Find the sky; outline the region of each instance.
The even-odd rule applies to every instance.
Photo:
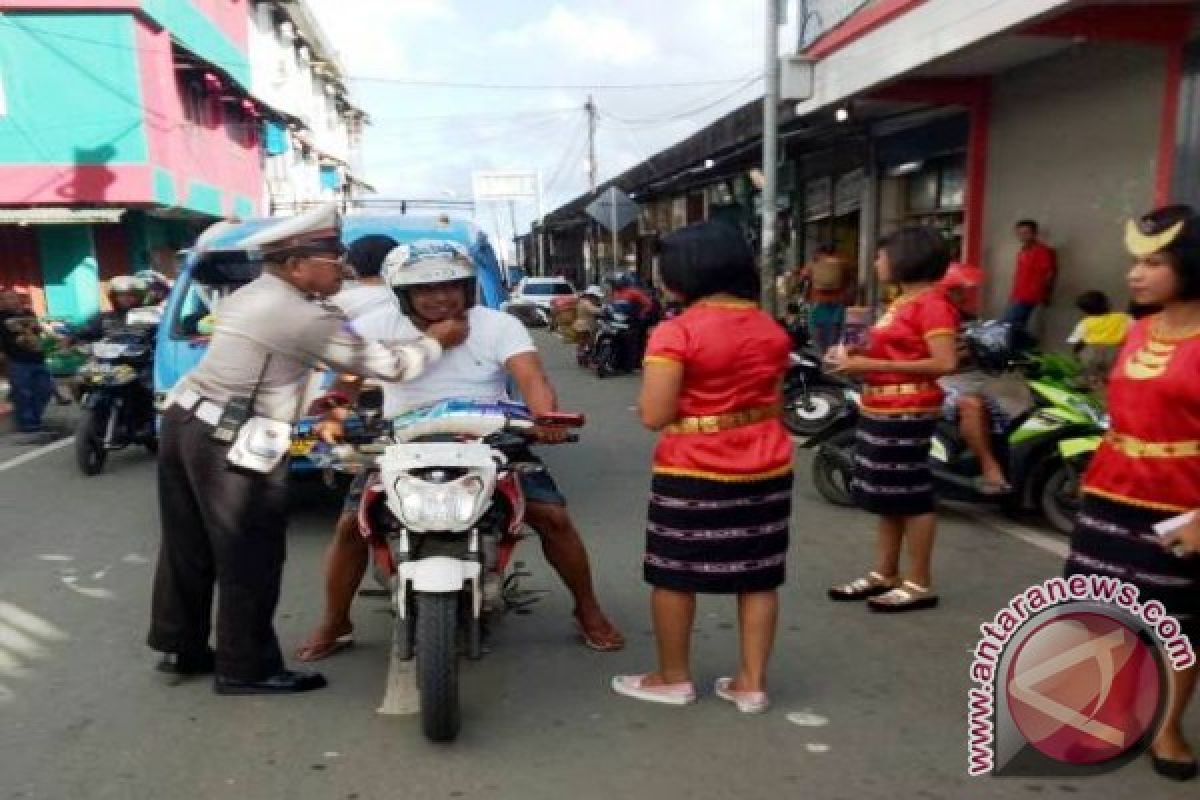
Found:
[[[387,197],[470,199],[472,171],[517,169],[541,171],[547,212],[587,190],[585,88],[514,90],[413,85],[404,81],[540,85],[701,84],[636,90],[591,89],[599,111],[597,150],[600,181],[620,173],[762,93],[763,0],[337,0],[308,0],[350,77],[351,96],[373,119],[364,140],[364,178]],[[476,209],[476,221],[502,243],[513,235],[507,205],[489,204]],[[527,231],[536,207],[530,203],[516,208],[518,230]]]

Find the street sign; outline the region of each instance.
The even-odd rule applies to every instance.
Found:
[[[507,171],[503,172],[473,172],[473,191],[476,201],[531,199],[539,198],[539,188],[538,173],[531,171]]]
[[[611,187],[586,208],[586,212],[599,223],[612,232],[620,231],[637,219],[640,213],[639,206],[625,193],[616,187]]]

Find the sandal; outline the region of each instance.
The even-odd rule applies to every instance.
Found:
[[[730,689],[734,679],[730,677],[721,677],[716,680],[714,687],[714,692],[717,697],[733,704],[739,712],[747,714],[756,714],[766,712],[770,705],[767,693],[762,691],[747,691]]]
[[[868,607],[874,612],[894,613],[927,609],[933,608],[938,604],[939,598],[930,588],[920,586],[911,581],[906,580],[899,586],[868,600]]]
[[[574,618],[577,631],[582,639],[585,646],[596,652],[614,652],[624,649],[626,642],[624,636],[605,618],[603,626],[595,626],[590,629],[585,626],[576,612]]]
[[[332,640],[318,640],[311,638],[297,649],[294,654],[296,659],[302,662],[311,662],[325,659],[353,646],[354,642],[352,627]]]
[[[1005,480],[995,481],[980,477],[975,480],[974,485],[975,490],[984,496],[989,497],[1003,496],[1011,493],[1013,490],[1012,486]]]
[[[866,577],[857,579],[851,582],[829,588],[827,592],[830,599],[839,602],[850,602],[863,600],[883,594],[896,588],[896,578],[886,578],[877,572],[873,571],[868,573]]]
[[[680,706],[693,704],[696,699],[696,693],[692,682],[643,686],[647,675],[620,675],[612,677],[611,688],[615,693],[638,700],[659,704]]]

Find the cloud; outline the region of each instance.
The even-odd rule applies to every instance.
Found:
[[[637,65],[651,60],[659,51],[654,38],[644,31],[636,29],[623,19],[600,12],[577,12],[560,5],[555,5],[545,19],[496,33],[492,39],[497,46],[523,50],[546,47],[552,48],[567,59],[625,67]]]
[[[458,12],[451,0],[308,0],[350,75],[414,78],[421,74],[414,68],[408,43],[397,33],[428,24],[453,22],[458,19]],[[353,2],[353,13],[347,13],[349,2]]]

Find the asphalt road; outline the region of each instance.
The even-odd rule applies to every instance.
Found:
[[[535,575],[526,585],[552,590],[530,615],[510,615],[496,631],[493,654],[464,669],[464,731],[456,744],[436,747],[423,740],[416,718],[376,715],[387,667],[389,623],[382,597],[358,599],[358,646],[324,663],[331,688],[304,697],[218,698],[205,680],[168,688],[150,668],[154,657],[143,645],[157,532],[153,461],[143,452],[115,455],[105,475],[89,479],[77,474],[69,446],[5,468],[31,448],[8,442],[0,460],[0,798],[180,798],[371,800],[378,798],[571,798],[882,798],[1195,797],[1195,787],[1172,786],[1154,776],[1143,759],[1112,775],[1088,780],[967,778],[966,773],[968,650],[978,637],[978,627],[1020,589],[1059,572],[1062,559],[1011,535],[952,514],[945,519],[936,559],[942,608],[892,619],[824,600],[825,586],[862,574],[872,547],[872,517],[827,506],[809,488],[806,453],[799,454],[794,533],[779,641],[772,672],[773,710],[760,717],[745,717],[710,696],[688,709],[653,707],[616,697],[607,688],[612,673],[642,671],[653,664],[646,589],[639,576],[651,437],[636,426],[631,411],[637,381],[630,377],[598,381],[574,369],[562,344],[543,339],[544,350],[565,406],[590,415],[583,443],[546,453],[590,546],[603,600],[630,637],[630,648],[615,655],[584,650],[571,631],[569,598],[546,568],[533,541],[521,553]],[[320,558],[335,510],[310,500],[292,518],[286,584],[277,621],[288,650],[301,640],[318,614]],[[727,600],[702,601],[695,645],[696,674],[705,687],[735,664],[734,606]],[[802,710],[824,725],[796,725],[787,716]],[[1200,739],[1200,720],[1192,714],[1191,734]]]

